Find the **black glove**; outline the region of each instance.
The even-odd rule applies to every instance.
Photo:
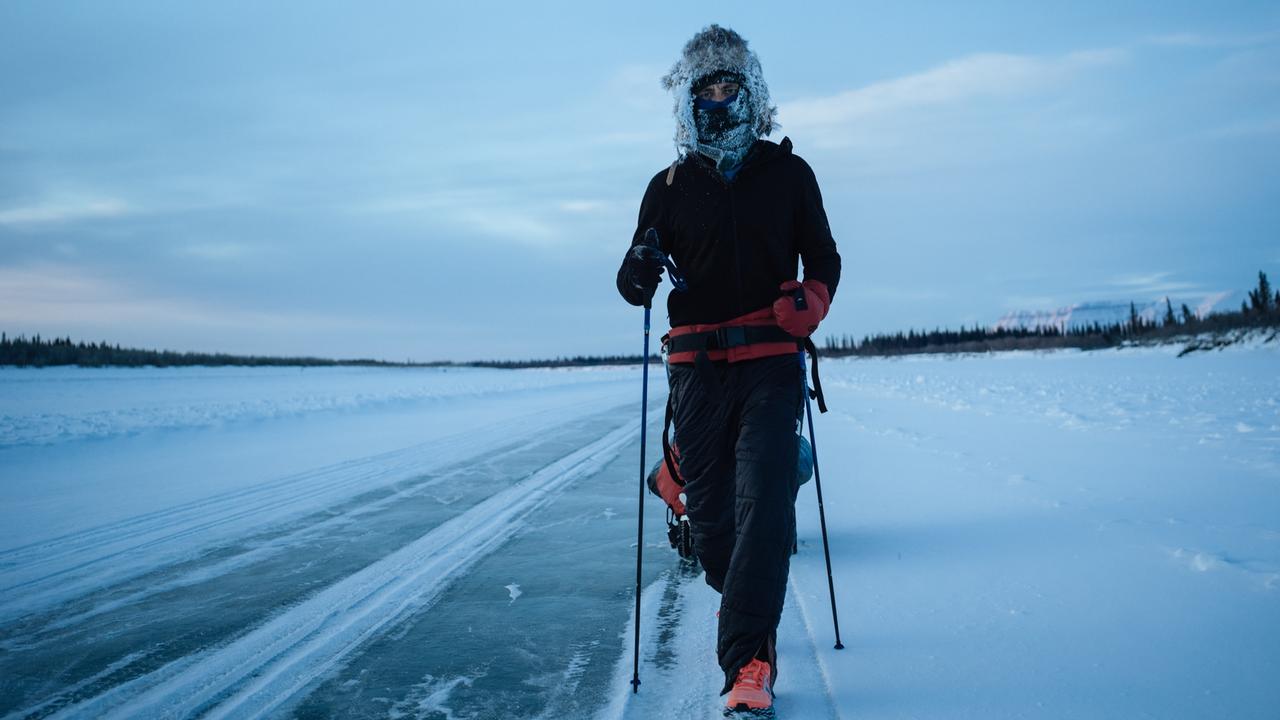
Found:
[[[626,256],[623,263],[623,271],[627,283],[632,287],[640,291],[645,305],[650,304],[660,282],[666,256],[658,248],[648,245],[637,245],[632,247]]]

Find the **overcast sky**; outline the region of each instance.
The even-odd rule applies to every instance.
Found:
[[[692,33],[714,21],[742,32],[760,56],[785,134],[816,170],[845,269],[838,296],[820,335],[993,322],[1007,311],[1048,309],[1086,300],[1176,299],[1251,286],[1259,269],[1280,274],[1280,5],[1273,2],[1071,2],[1049,11],[1040,3],[760,3],[538,3],[54,2],[11,0],[0,5],[0,329],[173,349],[426,360],[640,352],[640,312],[619,299],[613,284],[648,179],[673,159],[671,102],[658,83]]]

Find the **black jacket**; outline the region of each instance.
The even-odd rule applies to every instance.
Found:
[[[657,229],[661,246],[687,277],[688,291],[668,294],[668,314],[672,326],[719,323],[770,306],[779,295],[779,284],[797,278],[798,260],[803,258],[805,278],[823,281],[833,297],[840,277],[841,261],[831,234],[815,175],[805,160],[793,154],[791,141],[786,138],[779,144],[763,140],[757,141],[731,183],[727,181],[703,156],[691,154],[676,166],[672,184],[667,185],[668,168],[654,176],[645,192],[632,245],[640,244],[648,227]],[[643,304],[641,293],[627,283],[620,268],[617,285],[622,297],[635,306]]]

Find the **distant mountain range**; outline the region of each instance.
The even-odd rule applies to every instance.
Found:
[[[1034,329],[1052,327],[1064,330],[1089,326],[1095,323],[1105,325],[1129,321],[1130,303],[1126,301],[1094,301],[1075,304],[1053,310],[1027,311],[1013,311],[1003,316],[993,325],[993,329]],[[1193,297],[1170,298],[1175,313],[1180,315],[1183,302],[1198,317],[1202,318],[1212,313],[1238,310],[1245,294],[1235,291],[1224,291],[1205,296]],[[1164,298],[1154,301],[1133,303],[1138,313],[1144,320],[1152,322],[1162,320],[1166,311],[1166,302]]]

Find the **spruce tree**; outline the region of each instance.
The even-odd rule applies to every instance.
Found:
[[[1252,310],[1260,314],[1266,314],[1272,309],[1273,295],[1265,272],[1259,271],[1258,288],[1249,292],[1249,298]]]

